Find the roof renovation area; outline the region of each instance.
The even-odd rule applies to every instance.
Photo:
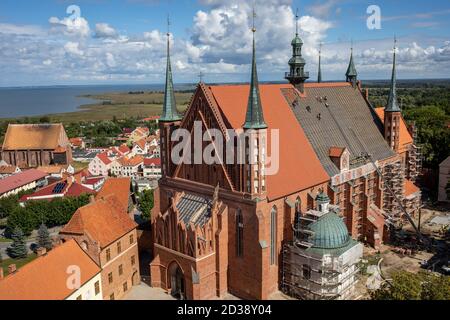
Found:
[[[368,152],[375,161],[389,158],[396,155],[389,147],[380,131],[381,123],[377,115],[366,101],[359,90],[346,83],[340,83],[335,86],[318,84],[316,88],[312,85],[305,88],[305,95],[300,97],[295,89],[283,89],[284,94],[306,135],[327,173],[332,176],[341,172],[332,161],[330,157],[330,148],[336,147],[341,148],[347,148],[350,153],[350,169],[366,164],[357,161],[360,157]]]
[[[211,207],[212,201],[206,198],[191,194],[185,194],[180,199],[176,206],[180,214],[179,219],[183,221],[188,226],[191,222],[196,226],[203,226],[209,219],[211,215]]]

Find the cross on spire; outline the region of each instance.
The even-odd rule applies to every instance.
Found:
[[[170,20],[170,16],[168,13],[167,18],[167,35],[169,38],[170,34],[170,26],[171,24]]]
[[[254,0],[253,4],[252,15],[252,32],[254,33],[256,32],[255,21],[257,16],[256,13],[256,0]]]

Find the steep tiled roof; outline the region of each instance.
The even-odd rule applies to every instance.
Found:
[[[118,151],[122,153],[122,154],[126,154],[130,152],[130,151],[129,147],[125,144],[122,144],[118,149]]]
[[[64,300],[76,291],[73,289],[68,289],[67,282],[68,275],[67,271],[69,267],[74,265],[79,267],[81,279],[80,284],[84,285],[101,271],[100,267],[88,256],[74,240],[71,240],[55,248],[43,256],[38,258],[22,267],[15,273],[0,281],[0,300]]]
[[[276,199],[325,182],[329,179],[314,151],[286,101],[280,89],[293,88],[288,84],[281,85],[260,85],[261,99],[265,122],[268,126],[268,155],[272,155],[271,138],[270,130],[279,129],[279,170],[277,174],[267,176],[267,192],[270,200]],[[224,116],[224,120],[228,128],[240,129],[245,121],[246,109],[248,102],[249,85],[222,85],[218,86],[205,87],[211,92]]]
[[[400,146],[399,152],[401,153],[406,151],[408,146],[412,144],[413,144],[413,139],[407,128],[406,124],[403,118],[402,118],[400,122],[400,135],[399,148]],[[380,108],[375,108],[375,111],[382,123],[384,123],[384,107],[378,107]]]
[[[105,197],[97,197],[96,201],[77,210],[67,225],[62,229],[61,234],[83,234],[87,233],[94,240],[98,242],[102,248],[106,247],[132,230],[137,227],[136,222],[132,221],[119,199],[114,195],[110,195]]]
[[[350,169],[355,168],[365,163],[358,162],[362,155],[369,153],[375,161],[387,159],[395,156],[394,152],[390,149],[379,129],[379,121],[377,116],[358,89],[353,88],[350,83],[339,83],[335,86],[327,86],[313,83],[306,87],[304,96],[299,98],[296,104],[287,93],[286,98],[291,104],[291,108],[309,140],[309,144],[313,147],[327,173],[332,177],[340,172],[330,158],[330,147],[346,147],[350,155]]]
[[[110,164],[113,161],[111,160],[110,160],[107,153],[101,153],[97,155],[98,160],[99,159],[106,165]]]
[[[131,184],[131,178],[108,178],[99,192],[97,196],[97,199],[111,195],[115,195],[119,200],[123,207],[127,210],[129,205],[130,192]]]
[[[135,145],[137,145],[143,150],[145,150],[146,142],[147,142],[146,138],[142,138],[144,139],[141,139],[135,142]]]
[[[30,169],[9,177],[0,180],[0,195],[13,190],[31,183],[38,180],[45,178],[47,174],[41,171],[34,169]]]
[[[144,166],[151,166],[153,165],[159,167],[161,166],[161,159],[159,158],[145,158],[144,161]]]
[[[59,140],[64,129],[62,124],[27,124],[23,125],[17,124],[10,124],[8,127],[3,144],[3,150],[51,150],[56,149],[59,145]]]
[[[341,157],[343,153],[345,150],[345,148],[335,147],[331,147],[329,151],[329,156],[332,157],[337,158]]]

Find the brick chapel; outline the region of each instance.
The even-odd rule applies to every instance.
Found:
[[[210,299],[230,293],[243,299],[266,299],[282,287],[282,247],[294,240],[298,218],[317,206],[317,194],[326,193],[344,221],[352,238],[376,247],[389,240],[390,232],[404,222],[398,201],[411,203],[410,214],[414,214],[420,204],[420,193],[414,183],[419,165],[412,160],[417,149],[402,117],[396,94],[395,51],[390,97],[385,109],[372,108],[358,78],[352,53],[345,82],[321,82],[321,72],[317,82],[305,82],[309,77],[302,54],[303,43],[297,32],[292,42],[292,57],[289,62],[290,70],[285,76],[289,83],[259,85],[257,72],[255,34],[253,29],[253,56],[250,85],[210,85],[200,82],[184,115],[177,111],[174,92],[168,40],[165,97],[163,113],[159,123],[161,135],[162,178],[155,194],[155,207],[152,214],[153,256],[150,266],[152,286],[162,288],[180,299]],[[171,154],[176,145],[171,138],[177,128],[185,129],[193,135],[194,128],[199,122],[206,137],[213,128],[220,131],[237,148],[242,145],[244,162],[205,164],[173,163]],[[229,137],[229,130],[249,133],[242,144]],[[274,163],[276,157],[279,163],[276,174],[266,174],[267,168]],[[222,154],[224,159],[230,151],[224,147],[222,151],[213,149],[210,154]],[[230,157],[237,161],[238,149]],[[208,144],[203,142],[200,146],[205,150]],[[270,133],[277,129],[278,137]]]

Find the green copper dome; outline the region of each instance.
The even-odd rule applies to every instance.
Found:
[[[297,33],[294,39],[293,39],[291,43],[293,46],[296,45],[303,45],[303,41],[302,40],[298,35]]]
[[[314,232],[314,235],[308,240],[313,243],[313,248],[324,249],[336,249],[347,246],[351,240],[348,230],[345,224],[342,219],[333,212],[329,212],[318,220],[310,225],[310,230]]]

